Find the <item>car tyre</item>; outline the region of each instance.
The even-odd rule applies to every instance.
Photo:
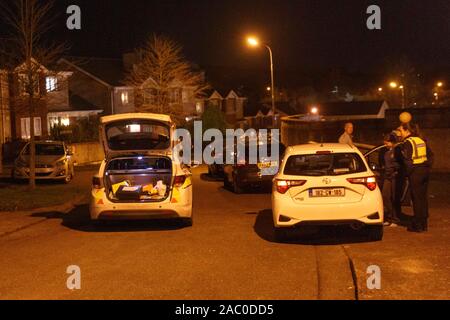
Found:
[[[68,175],[67,174],[64,180],[64,183],[67,184],[68,184],[72,181],[73,177],[73,175],[71,174]]]
[[[240,186],[239,185],[236,178],[234,176],[233,178],[233,192],[236,194],[242,194],[244,191],[244,189]]]
[[[189,217],[191,218],[184,218],[182,219],[182,223],[184,227],[192,227],[193,225],[193,217]]]
[[[383,237],[384,231],[383,225],[376,225],[372,226],[367,226],[366,228],[367,236],[370,242],[371,241],[381,241]]]

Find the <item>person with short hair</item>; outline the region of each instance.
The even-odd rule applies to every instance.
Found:
[[[354,126],[353,125],[351,122],[349,122],[345,124],[344,129],[344,133],[340,136],[339,141],[339,143],[343,144],[347,144],[351,146],[354,146],[353,139]]]
[[[426,232],[428,228],[428,219],[429,215],[428,208],[428,188],[431,164],[433,155],[427,143],[420,137],[418,135],[410,124],[402,124],[399,128],[403,141],[401,152],[401,156],[404,168],[409,182],[413,206],[414,216],[411,224],[408,228],[408,231],[415,232]]]

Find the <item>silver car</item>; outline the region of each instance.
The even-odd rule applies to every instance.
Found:
[[[36,155],[35,162],[35,178],[41,180],[60,180],[68,183],[74,178],[74,167],[72,157],[72,153],[68,150],[63,142],[53,141],[36,141],[35,144]],[[21,151],[14,163],[12,174],[12,179],[29,179],[30,170],[29,166],[30,154],[30,143],[27,143]]]

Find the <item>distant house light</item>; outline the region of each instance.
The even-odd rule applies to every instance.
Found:
[[[57,77],[53,76],[47,76],[46,79],[46,88],[47,92],[49,92],[56,91],[57,87]]]
[[[61,125],[64,126],[69,126],[70,124],[70,118],[68,117],[62,117],[60,120]]]
[[[128,92],[122,92],[121,95],[121,99],[123,105],[124,103],[124,105],[129,103],[129,101]]]

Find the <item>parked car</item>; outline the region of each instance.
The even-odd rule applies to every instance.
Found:
[[[349,225],[353,228],[359,230],[365,229],[371,240],[381,240],[383,236],[383,218],[384,213],[382,197],[374,173],[369,167],[362,153],[357,149],[348,145],[338,144],[308,144],[291,147],[287,149],[278,174],[274,178],[272,197],[273,220],[275,233],[279,239],[283,239],[287,229],[312,224],[336,225],[340,224]]]
[[[270,157],[265,158],[258,156],[258,164],[250,163],[249,158],[249,141],[245,145],[245,156],[239,162],[239,152],[237,147],[235,145],[236,161],[232,164],[227,164],[223,165],[224,187],[233,191],[234,193],[239,194],[245,192],[248,188],[253,187],[262,188],[266,187],[270,188],[273,178],[278,171],[279,161],[272,161]],[[281,159],[284,153],[285,148],[283,144],[278,142],[279,149],[278,151]],[[269,137],[266,141],[268,150],[271,150],[272,139]],[[272,172],[272,174],[262,174],[262,169],[265,169]]]
[[[35,178],[39,180],[60,180],[69,183],[73,178],[75,174],[74,170],[74,166],[72,158],[72,154],[65,146],[64,142],[54,141],[35,141]],[[12,179],[29,179],[30,171],[29,165],[30,159],[30,143],[27,143],[20,152],[14,163],[12,171]]]
[[[183,220],[187,225],[192,225],[192,184],[190,167],[174,160],[173,154],[175,125],[169,116],[165,115],[137,113],[101,117],[100,135],[106,158],[101,164],[98,174],[94,176],[90,204],[90,216],[93,221],[112,219],[134,219],[175,218]]]

